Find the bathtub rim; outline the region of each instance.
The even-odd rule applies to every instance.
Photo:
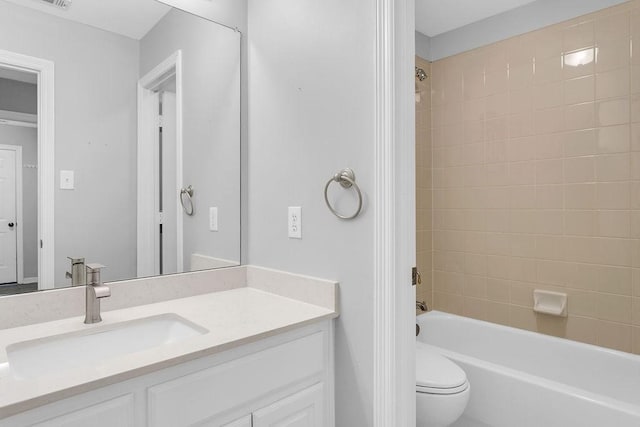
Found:
[[[418,334],[416,339],[433,350],[450,359],[455,363],[458,361],[484,369],[496,374],[503,375],[511,378],[525,381],[540,387],[565,391],[573,397],[582,400],[613,410],[620,411],[640,418],[640,406],[601,394],[590,391],[564,383],[528,373],[489,361],[421,341]],[[593,348],[597,350],[635,360],[639,357],[632,354],[585,343],[578,342],[563,338],[556,337],[503,325],[438,311],[431,311],[417,316],[417,324],[424,323],[430,317],[457,319],[467,322],[476,322],[488,327],[498,330],[514,330],[527,336],[532,336],[584,348]]]
[[[592,344],[546,334],[495,323],[487,321],[435,310],[417,315],[416,324],[421,325],[427,317],[448,318],[458,319],[465,322],[479,323],[488,328],[498,330],[513,330],[520,334],[527,336],[535,337],[552,342],[561,343],[577,348],[588,348],[620,357],[630,360],[637,361],[640,356],[635,354]]]

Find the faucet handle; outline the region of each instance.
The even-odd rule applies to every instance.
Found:
[[[74,257],[68,256],[67,258],[70,260],[72,265],[75,264],[79,263],[83,263],[85,262],[85,258],[83,257]]]
[[[101,270],[107,267],[103,265],[96,263],[85,264],[86,269],[87,285],[102,285],[101,278]]]

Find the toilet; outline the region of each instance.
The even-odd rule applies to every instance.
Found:
[[[465,373],[459,366],[430,348],[422,342],[416,342],[416,427],[445,427],[454,423],[464,412],[470,396],[470,386]]]

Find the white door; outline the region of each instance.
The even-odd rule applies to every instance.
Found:
[[[322,384],[320,383],[277,402],[267,407],[261,409],[253,413],[253,427],[323,427],[324,410],[323,406],[324,394]]]
[[[16,218],[16,152],[12,150],[6,150],[0,149],[0,284],[17,282],[17,247]]]

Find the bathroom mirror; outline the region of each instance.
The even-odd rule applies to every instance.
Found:
[[[240,32],[154,0],[103,1],[99,0],[0,0],[0,295],[64,287],[84,283],[82,262],[106,265],[101,277],[107,281],[239,265],[240,253]]]

